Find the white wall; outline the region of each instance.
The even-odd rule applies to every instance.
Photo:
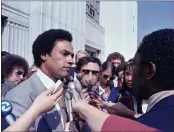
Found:
[[[2,14],[8,17],[10,21],[8,26],[5,27],[4,32],[2,36],[4,38],[2,41],[2,50],[5,50],[10,52],[13,53],[21,55],[27,59],[30,65],[33,63],[32,48],[33,41],[35,40],[38,35],[46,30],[53,28],[61,28],[67,30],[71,32],[73,36],[73,40],[74,52],[85,48],[85,28],[86,6],[86,2],[84,1],[75,2],[67,1],[25,1],[27,2],[19,1],[3,1]],[[21,30],[18,34],[16,34],[16,30],[18,30],[16,25],[21,25],[23,26]],[[25,36],[20,35],[23,30],[26,30],[25,34],[22,34]],[[15,24],[11,24],[11,21],[15,23]],[[20,36],[20,39],[16,38]],[[14,39],[13,38],[15,37],[15,41],[13,41]],[[19,43],[20,40],[21,46]]]
[[[125,56],[126,60],[127,60],[133,57],[135,52],[136,52],[137,46],[137,2],[133,1],[129,2],[113,1],[107,1],[109,2],[103,1],[101,1],[100,4],[100,23],[105,29],[105,60],[108,55],[109,54],[113,52],[119,52]]]
[[[102,27],[93,20],[87,15],[86,16],[86,26],[85,45],[92,47],[100,51],[101,51],[99,56],[97,57],[103,62],[104,53],[105,49],[105,31],[103,27]]]

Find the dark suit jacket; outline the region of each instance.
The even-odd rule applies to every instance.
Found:
[[[172,96],[169,96],[163,99],[156,104],[146,113],[139,118],[138,121],[146,125],[151,127],[156,128],[164,132],[174,132],[174,95],[170,95]]]
[[[12,113],[14,114],[16,118],[18,118],[28,110],[37,96],[46,90],[45,86],[43,84],[38,76],[37,76],[35,72],[29,79],[23,82],[8,92],[5,97],[6,100],[10,101],[13,107]],[[63,131],[63,127],[61,121],[61,119],[59,113],[56,108],[53,108],[51,111],[38,117],[37,119],[33,124],[30,130],[43,132],[47,132],[55,130],[56,131]]]

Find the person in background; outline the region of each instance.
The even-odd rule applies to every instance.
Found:
[[[76,75],[76,66],[80,58],[84,57],[88,57],[89,55],[86,51],[80,50],[76,53],[75,58],[75,62],[74,67],[73,65],[69,73],[69,76],[71,76],[75,79],[73,80],[77,80]]]
[[[117,80],[118,84],[117,82],[117,88],[121,88],[123,83],[124,78],[123,73],[125,69],[126,63],[127,62],[124,62],[120,64],[116,69],[115,74],[117,76]]]
[[[121,88],[116,88],[112,90],[110,95],[108,99],[108,101],[110,101],[114,103],[120,102],[121,103],[127,107],[129,109],[135,112],[136,113],[140,114],[142,113],[141,106],[141,101],[138,101],[134,96],[132,91],[133,89],[132,81],[133,65],[131,65],[131,62],[126,62],[125,67],[123,74],[123,83]],[[119,108],[119,105],[118,106]]]
[[[93,92],[96,90],[98,81],[99,81],[99,76],[101,68],[101,63],[99,59],[95,57],[90,56],[88,57],[83,57],[78,61],[76,69],[77,74],[81,73],[81,81],[80,81],[82,85],[84,96],[85,100],[96,107],[99,107],[96,102],[94,96],[97,94]],[[90,128],[88,127],[86,123],[82,122],[80,122],[80,126],[81,130],[87,132],[91,132]]]
[[[1,60],[5,57],[11,53],[5,51],[1,51]],[[4,83],[4,78],[2,74],[1,75],[1,86],[2,88],[2,84]]]
[[[8,54],[6,57],[2,58],[2,78],[4,81],[4,82],[1,87],[2,89],[2,97],[4,97],[8,91],[9,91],[13,88],[21,83],[26,75],[27,75],[28,69],[28,62],[22,57],[18,55],[12,54]]]
[[[121,63],[125,62],[125,59],[123,55],[122,56],[119,52],[115,52],[110,54],[109,54],[107,58],[107,61],[111,61],[114,65],[115,69],[116,71],[116,69]]]
[[[103,100],[107,100],[109,95],[110,95],[111,89],[114,87],[111,87],[110,83],[113,79],[115,75],[115,71],[114,66],[112,63],[113,62],[107,61],[106,61],[102,64],[101,68],[101,72],[99,80],[100,85],[97,90],[99,94],[100,95],[105,99]]]
[[[9,52],[5,51],[1,51],[1,59],[6,56],[10,54]]]
[[[124,62],[125,62],[125,59],[123,55],[118,52],[114,52],[114,53],[109,54],[107,58],[107,61],[111,61],[114,65],[115,69],[116,70],[119,65]],[[117,78],[115,78],[112,83],[111,86],[112,84],[112,88],[113,87],[117,86],[118,82],[117,83]]]
[[[89,55],[86,51],[80,50],[76,53],[75,58],[75,63],[77,64],[80,58],[84,57],[88,57]]]

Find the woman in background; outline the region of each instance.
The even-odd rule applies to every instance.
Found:
[[[18,55],[13,54],[9,54],[9,55],[3,58],[2,59],[2,78],[4,81],[4,82],[1,87],[2,89],[2,97],[4,97],[8,91],[15,87],[17,85],[21,83],[26,75],[28,71],[28,62],[22,57]]]

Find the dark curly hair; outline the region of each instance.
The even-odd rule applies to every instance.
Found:
[[[113,60],[120,59],[121,61],[121,63],[126,61],[125,60],[125,59],[123,55],[118,52],[114,52],[114,53],[109,54],[107,58],[107,61],[112,61]]]
[[[141,62],[144,63],[149,62],[153,62],[155,65],[156,66],[155,83],[160,88],[165,88],[165,90],[167,90],[166,88],[170,89],[174,89],[174,82],[173,78],[174,74],[174,29],[160,29],[162,30],[158,30],[144,37],[139,48],[138,48],[137,52],[140,56]]]
[[[2,79],[3,79],[9,76],[16,67],[22,67],[24,70],[24,76],[27,74],[29,65],[28,66],[28,62],[22,57],[18,55],[13,54],[9,54],[9,55],[3,58],[2,61],[2,69],[1,67],[2,73]]]
[[[1,51],[1,57],[3,57],[9,55],[10,53],[6,51]]]
[[[66,40],[70,42],[72,42],[72,36],[69,32],[62,29],[51,29],[49,30],[44,32],[37,37],[33,44],[32,51],[34,59],[34,62],[37,67],[40,67],[41,64],[43,60],[42,60],[40,56],[43,54],[48,54],[50,55],[55,45],[55,41],[58,40]]]
[[[82,67],[90,62],[95,63],[99,65],[99,67],[101,67],[101,63],[99,59],[95,57],[90,56],[88,57],[84,57],[80,58],[78,62],[76,67],[76,71],[77,73],[80,72],[80,71]]]

